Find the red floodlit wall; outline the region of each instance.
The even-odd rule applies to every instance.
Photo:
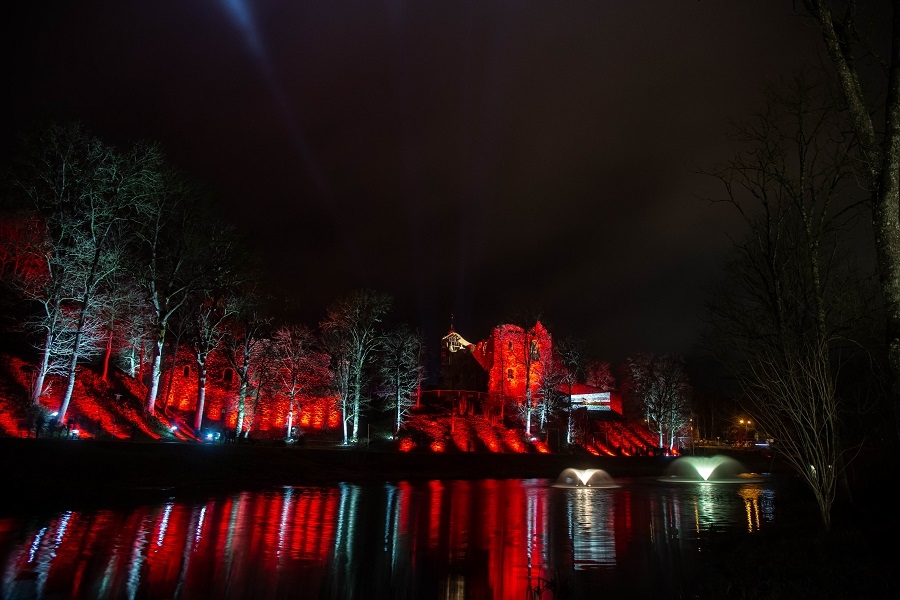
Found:
[[[620,415],[623,413],[622,398],[620,393],[616,391],[610,391],[610,406],[612,411]]]
[[[49,273],[45,252],[44,236],[46,229],[44,223],[35,216],[23,214],[18,216],[6,216],[0,223],[0,271],[4,276],[13,277],[28,285],[41,285]]]
[[[204,423],[204,427],[227,429],[236,428],[240,380],[223,359],[211,357],[207,371]],[[251,433],[257,433],[265,437],[271,436],[280,437],[286,435],[289,407],[289,400],[286,396],[265,394],[258,399],[251,393],[245,398],[244,415],[244,428],[251,427]],[[176,368],[172,370],[171,392],[168,392],[169,378],[165,376],[161,386],[161,398],[159,404],[189,415],[195,413],[197,404],[198,381],[196,365],[188,353],[180,353]],[[338,399],[334,396],[317,397],[304,396],[295,399],[293,425],[302,429],[323,430],[337,428],[341,422]]]
[[[539,321],[533,328],[527,331],[521,327],[507,324],[496,327],[489,338],[475,345],[473,356],[489,373],[488,392],[495,395],[513,398],[522,402],[526,395],[526,385],[530,386],[534,395],[541,379],[543,361],[553,353],[552,337],[543,325]]]

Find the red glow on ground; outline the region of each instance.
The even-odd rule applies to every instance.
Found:
[[[197,396],[197,377],[188,365],[176,368],[170,377],[164,376],[158,401],[159,418],[148,418],[141,408],[147,389],[137,380],[116,369],[109,373],[109,381],[103,381],[97,372],[87,367],[80,367],[66,421],[84,438],[130,439],[137,434],[144,439],[168,439],[184,441],[200,441],[193,435],[192,426]],[[524,436],[524,424],[516,422],[511,407],[502,423],[497,409],[486,401],[451,405],[445,398],[446,405],[425,403],[414,409],[404,424],[394,447],[402,451],[547,453],[564,450],[562,440],[544,430],[533,432],[540,439],[532,440]],[[586,429],[576,442],[593,456],[638,456],[653,453],[658,439],[644,427],[616,419],[594,419],[586,415],[583,421]],[[12,381],[0,386],[0,435],[23,436],[34,435],[34,423],[26,418],[25,406],[9,399],[26,397],[33,375],[33,366],[20,359],[6,356],[6,370]],[[341,415],[337,396],[303,397],[296,400],[293,423],[301,433],[320,433],[319,440],[338,443],[341,432]],[[286,435],[288,400],[280,395],[269,398],[247,397],[243,428],[252,427],[251,438],[282,438]],[[207,389],[204,433],[236,427],[237,418],[237,385],[225,383],[220,376],[211,378]],[[60,407],[65,381],[58,376],[48,379],[48,391],[43,400],[45,424],[41,434],[49,435],[50,413]],[[388,426],[376,436],[373,424],[372,439],[384,440]],[[548,426],[560,431],[558,424]]]
[[[490,452],[499,452],[501,447],[500,438],[497,432],[485,418],[476,418],[474,425],[477,435],[479,439]]]
[[[526,449],[524,441],[522,439],[522,432],[517,430],[507,430],[503,440],[510,451],[517,453],[524,453]]]
[[[534,446],[539,453],[545,454],[549,454],[550,450],[546,443],[540,440],[536,440],[532,442]]]
[[[52,413],[59,410],[66,384],[65,378],[56,376],[47,378],[48,391],[42,398],[41,403],[45,416],[42,436],[62,435],[78,429],[77,437],[84,439],[104,437],[119,439],[131,438],[134,431],[140,431],[150,439],[160,439],[160,434],[151,427],[142,413],[129,403],[116,398],[115,388],[111,383],[103,381],[98,374],[89,369],[79,368],[72,396],[64,422],[69,425],[69,430],[51,431]],[[32,375],[30,368],[24,361],[12,358],[10,370],[23,389],[28,389]],[[0,408],[0,423],[6,418],[15,417],[17,410],[4,404]],[[14,435],[34,435],[32,424],[20,420],[22,430]],[[129,378],[119,375],[115,379],[115,384]]]

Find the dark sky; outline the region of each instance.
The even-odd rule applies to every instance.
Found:
[[[13,132],[39,115],[81,120],[101,137],[120,144],[143,139],[158,140],[172,160],[215,188],[225,211],[264,255],[272,284],[301,322],[315,326],[330,301],[353,288],[369,287],[395,296],[395,315],[435,339],[447,331],[453,314],[457,331],[474,342],[523,307],[539,307],[553,335],[585,337],[595,357],[615,361],[639,351],[688,353],[695,339],[706,287],[714,276],[735,221],[727,210],[701,201],[719,190],[694,170],[730,155],[726,121],[759,109],[761,85],[817,58],[817,32],[789,1],[631,0],[624,2],[329,0],[118,1],[25,2],[31,14],[6,15],[4,29],[4,149],[9,149]]]

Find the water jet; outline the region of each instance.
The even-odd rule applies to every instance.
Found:
[[[715,455],[711,456],[685,456],[677,458],[666,470],[666,476],[660,479],[664,481],[685,482],[736,483],[743,483],[760,481],[764,478],[757,474],[745,472],[744,466],[737,460],[731,457],[723,455]]]
[[[593,488],[614,488],[619,486],[605,470],[594,468],[581,469],[571,468],[567,468],[559,475],[554,486],[559,487],[582,488],[586,487]]]

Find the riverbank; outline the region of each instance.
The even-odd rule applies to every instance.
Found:
[[[409,453],[340,447],[316,448],[251,444],[211,444],[17,438],[0,438],[0,478],[9,484],[9,493],[0,496],[0,505],[29,504],[55,498],[97,499],[148,494],[158,491],[185,493],[249,489],[285,485],[326,484],[340,482],[383,482],[407,480],[497,478],[555,478],[566,468],[602,468],[615,478],[662,475],[673,459],[665,457],[601,457],[592,455],[487,453]],[[747,454],[740,459],[751,472],[769,472],[773,466],[771,459],[759,453]]]

